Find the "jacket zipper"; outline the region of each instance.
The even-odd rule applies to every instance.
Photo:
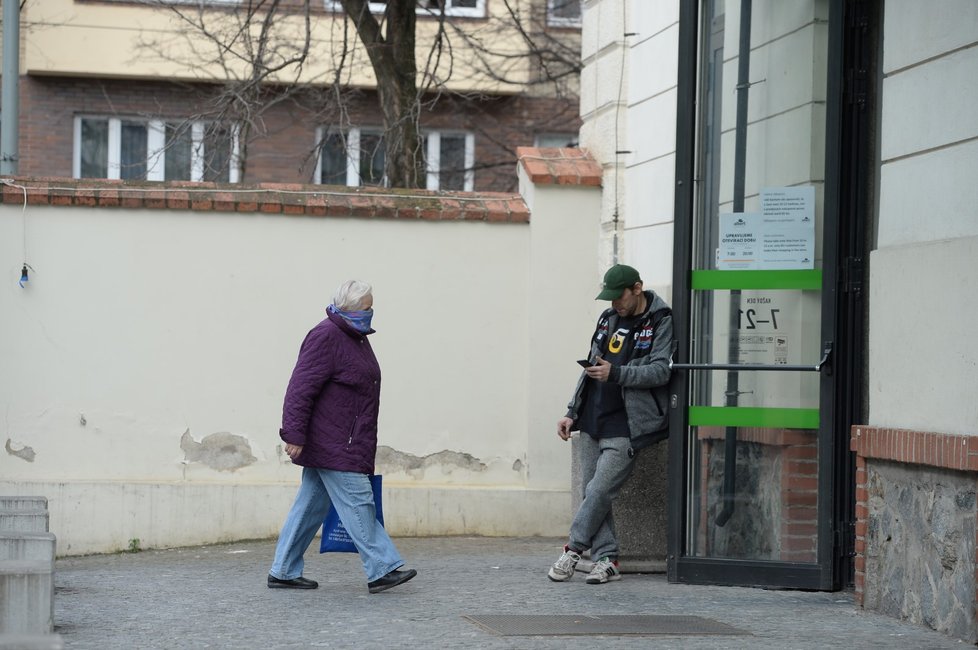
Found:
[[[352,426],[350,432],[348,439],[348,446],[352,444],[353,439],[359,417],[359,414],[354,416],[354,421]],[[362,345],[366,340],[362,335],[359,341]],[[368,355],[364,352],[362,346],[360,349],[364,357]],[[376,380],[374,383],[377,384]]]

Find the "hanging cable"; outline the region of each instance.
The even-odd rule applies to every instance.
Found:
[[[621,165],[620,156],[632,152],[620,149],[619,126],[621,111],[624,80],[624,70],[626,61],[627,41],[623,40],[621,46],[621,60],[619,70],[619,79],[618,94],[615,108],[614,129],[615,163],[613,214],[612,224],[613,228],[612,255],[612,263],[617,264],[619,258],[618,247],[620,210],[619,197],[620,171]],[[627,2],[622,0],[621,4],[622,10],[622,26],[626,26],[627,18]],[[623,32],[624,39],[636,34],[633,32]]]
[[[26,288],[26,285],[29,281],[29,273],[34,271],[33,267],[28,263],[27,228],[26,212],[27,202],[27,187],[16,184],[11,179],[0,179],[2,183],[12,187],[21,189],[23,193],[22,216],[22,241],[23,261],[19,285],[22,288]]]

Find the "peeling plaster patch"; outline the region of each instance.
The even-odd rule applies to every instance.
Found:
[[[518,472],[522,472],[523,468],[524,468],[524,464],[521,459],[516,459],[514,462],[512,467],[513,471]]]
[[[26,445],[19,445],[20,449],[14,449],[12,445],[12,440],[8,438],[5,445],[5,449],[8,454],[22,459],[28,462],[33,462],[36,455],[34,449]]]
[[[415,478],[422,478],[428,468],[439,468],[444,472],[450,472],[455,469],[460,469],[475,472],[483,472],[489,467],[470,454],[446,450],[422,457],[399,451],[387,446],[378,446],[376,458],[377,464],[385,468],[386,472],[392,473],[402,471]]]
[[[252,455],[249,442],[242,436],[225,432],[214,433],[204,437],[199,443],[194,440],[188,428],[181,437],[180,445],[185,454],[185,463],[199,462],[219,471],[227,471],[231,472],[254,463],[257,459]]]

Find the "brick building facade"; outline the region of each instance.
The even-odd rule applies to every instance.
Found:
[[[122,119],[184,121],[188,115],[203,114],[213,86],[180,84],[171,82],[34,76],[26,75],[21,78],[20,155],[19,173],[30,176],[79,176],[73,165],[77,142],[75,121],[78,116],[114,116]],[[516,147],[549,142],[548,138],[564,136],[574,142],[579,125],[577,98],[556,98],[509,95],[474,99],[444,98],[420,117],[423,130],[471,134],[473,145],[472,185],[466,189],[478,191],[515,191]],[[321,179],[316,178],[317,144],[321,131],[320,114],[316,109],[314,92],[269,109],[262,117],[263,132],[252,131],[244,140],[239,182],[316,183]],[[347,100],[350,122],[364,128],[381,128],[382,122],[375,91],[366,90]]]
[[[213,0],[196,3],[54,0],[25,4],[21,11],[20,110],[16,173],[25,175],[163,181],[259,182],[386,186],[385,138],[401,136],[385,127],[372,65],[355,24],[338,3],[262,5]],[[576,66],[580,37],[580,5],[531,0],[518,16],[487,0],[447,0],[441,5],[419,3],[411,41],[416,43],[418,98],[416,119],[421,140],[422,189],[462,191],[514,191],[517,146],[576,147],[580,124]],[[381,33],[377,46],[394,46],[397,14],[388,15],[386,2],[370,2],[368,19]]]

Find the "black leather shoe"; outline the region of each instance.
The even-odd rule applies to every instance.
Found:
[[[417,570],[410,569],[405,571],[395,570],[378,579],[368,583],[368,588],[370,593],[377,593],[394,587],[408,581],[417,575]]]
[[[267,586],[270,588],[283,588],[306,589],[315,589],[319,586],[317,582],[303,577],[287,580],[283,579],[279,579],[269,574],[267,580]]]

